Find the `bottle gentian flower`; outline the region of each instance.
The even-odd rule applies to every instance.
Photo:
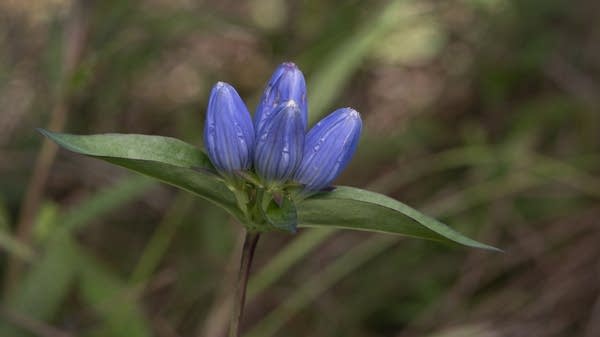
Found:
[[[307,123],[306,89],[303,75],[293,63],[283,63],[274,73],[262,97],[253,121],[245,104],[231,85],[219,81],[212,89],[209,99],[204,130],[204,141],[208,156],[213,165],[208,164],[203,153],[190,144],[168,137],[140,135],[108,134],[85,136],[55,133],[45,130],[39,130],[60,145],[73,151],[110,162],[150,176],[213,202],[222,207],[243,224],[246,230],[229,331],[231,336],[240,336],[247,282],[253,255],[261,233],[278,230],[295,233],[298,226],[331,228],[344,227],[405,235],[440,241],[455,242],[472,247],[496,250],[496,248],[471,240],[441,223],[391,198],[373,192],[345,186],[319,195],[313,195],[329,186],[348,164],[356,149],[363,124],[358,112],[350,108],[339,109],[324,118],[305,134]],[[214,166],[224,179],[209,173]]]
[[[264,122],[257,131],[256,146],[254,154],[254,167],[259,177],[266,182],[272,182],[277,181],[284,182],[292,177],[296,169],[301,162],[304,149],[305,132],[303,119],[301,110],[297,102],[293,100],[284,102],[274,109],[272,114],[264,119]]]
[[[303,158],[299,167],[295,174],[295,180],[305,186],[305,190],[310,191],[317,191],[329,186],[334,179],[342,172],[349,162],[356,149],[362,128],[362,122],[358,112],[350,108],[343,108],[335,111],[320,121],[306,134]]]
[[[271,114],[275,113],[277,108],[280,104],[289,100],[294,100],[298,105],[301,113],[304,130],[306,130],[308,118],[307,115],[307,109],[306,86],[304,77],[302,73],[294,63],[290,62],[284,62],[276,69],[268,83],[261,98],[254,116],[255,129],[259,130],[264,122],[269,118]]]
[[[237,92],[231,85],[219,81],[212,89],[209,99],[204,130],[204,142],[209,157],[214,166],[221,172],[228,174],[232,174],[237,171],[250,169],[252,165],[252,158],[254,146],[255,134],[249,111]]]

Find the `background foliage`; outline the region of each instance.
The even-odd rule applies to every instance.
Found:
[[[0,336],[221,336],[226,328],[232,276],[238,259],[240,228],[223,211],[202,201],[101,162],[55,149],[34,132],[35,126],[75,133],[122,132],[172,136],[200,146],[206,100],[211,85],[219,79],[234,84],[253,109],[270,72],[283,60],[295,61],[307,75],[311,121],[339,106],[350,105],[363,113],[365,132],[353,164],[338,182],[383,192],[437,217],[470,236],[507,250],[504,255],[444,246],[435,243],[360,232],[304,229],[298,235],[268,234],[259,245],[244,328],[247,336],[398,336],[596,336],[600,334],[599,243],[600,152],[600,64],[598,2],[590,0],[436,0],[356,1],[174,1],[152,0],[126,1],[11,0],[0,2],[0,271],[3,281],[0,312]]]

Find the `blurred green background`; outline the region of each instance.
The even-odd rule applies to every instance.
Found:
[[[0,268],[1,279],[0,336],[222,337],[227,329],[233,280],[240,248],[240,228],[223,211],[203,201],[96,160],[57,150],[33,130],[37,127],[80,134],[112,132],[170,135],[201,146],[204,112],[210,87],[219,80],[234,84],[252,111],[270,74],[281,61],[295,61],[306,74],[312,122],[338,107],[351,106],[363,113],[365,131],[356,157],[338,183],[366,188],[390,195],[438,218],[466,234],[507,250],[502,255],[398,237],[347,231],[304,230],[295,236],[275,233],[263,236],[258,248],[243,327],[246,336],[442,337],[477,336],[600,336],[600,19],[600,2],[592,0],[406,0],[388,1],[176,0],[3,0],[0,4]]]

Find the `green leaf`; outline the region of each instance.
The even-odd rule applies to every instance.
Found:
[[[221,206],[238,218],[242,217],[234,195],[222,180],[216,175],[208,157],[201,151],[192,145],[173,138],[157,136],[132,134],[116,134],[78,135],[55,133],[41,129],[37,129],[43,134],[61,146],[74,152],[103,160],[143,174],[192,193],[215,203]]]
[[[331,192],[321,193],[296,203],[299,227],[330,227],[361,230],[403,235],[443,242],[452,242],[471,247],[499,251],[499,249],[468,238],[442,223],[396,200],[381,194],[351,187],[340,186]]]
[[[56,133],[42,129],[37,130],[61,146],[71,151],[89,156],[122,158],[153,161],[164,163],[179,167],[198,168],[211,170],[213,168],[207,156],[201,151],[192,145],[174,138],[150,135],[132,134],[119,134],[113,133],[90,135],[79,135]]]

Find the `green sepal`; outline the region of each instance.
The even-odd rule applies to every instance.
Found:
[[[288,193],[275,193],[278,195],[273,195],[267,203],[262,205],[261,209],[263,216],[271,226],[279,230],[285,231],[294,234],[297,232],[298,217],[295,204]]]

